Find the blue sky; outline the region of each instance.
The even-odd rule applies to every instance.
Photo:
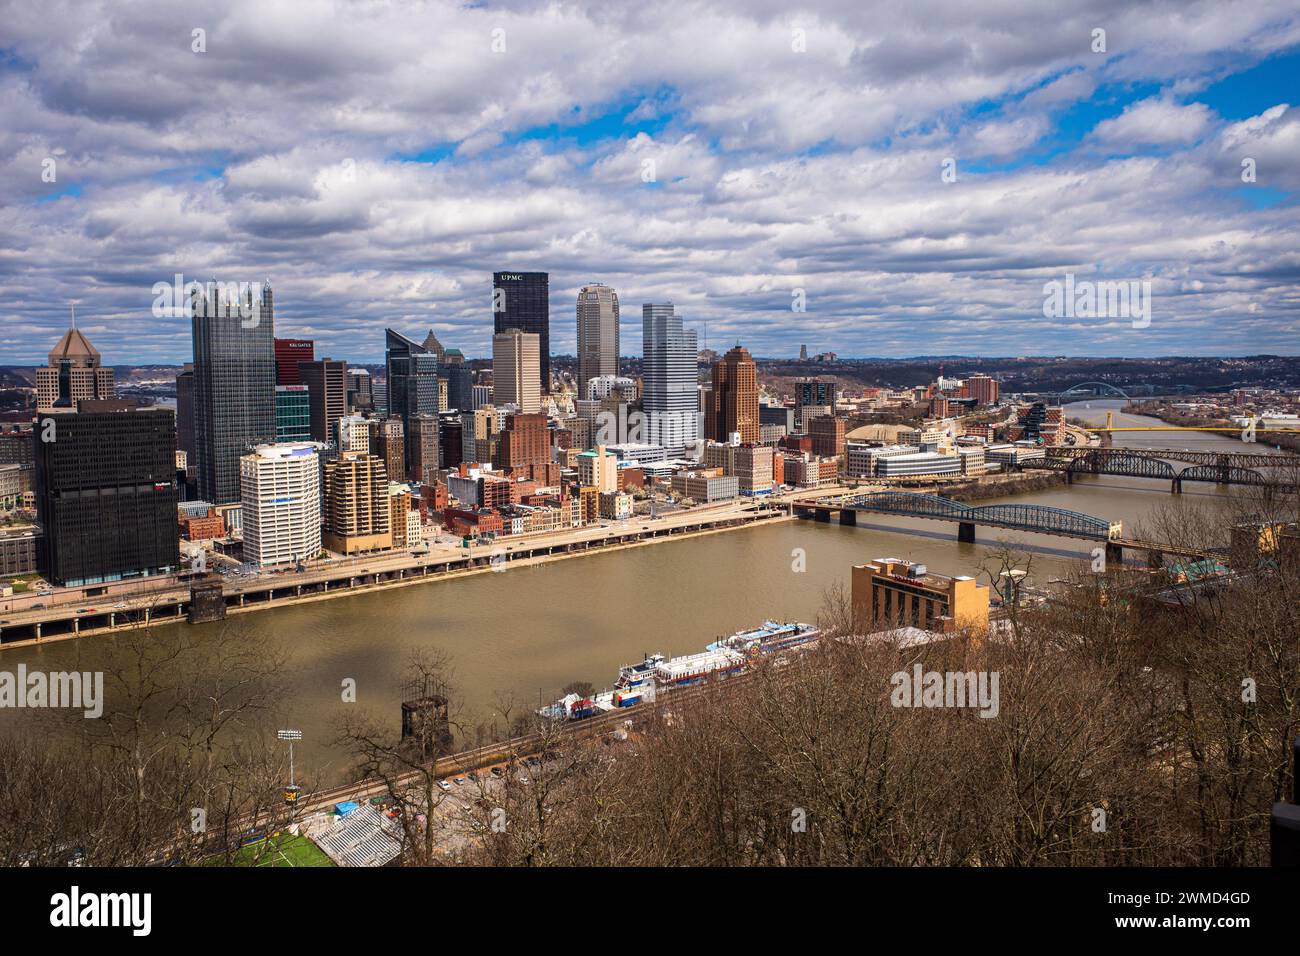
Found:
[[[1300,338],[1297,234],[1300,139],[1300,14],[1288,3],[1039,2],[868,4],[848,0],[793,7],[775,2],[606,5],[395,3],[371,9],[334,0],[26,4],[3,0],[0,43],[0,364],[36,364],[58,338],[74,301],[81,325],[110,363],[183,362],[191,351],[187,320],[153,309],[155,282],[270,280],[276,289],[278,334],[316,338],[322,355],[378,361],[386,325],[420,336],[428,329],[472,357],[490,352],[490,273],[500,268],[550,271],[553,352],[574,350],[574,293],[589,280],[610,283],[622,297],[624,355],[638,354],[640,303],[668,300],[716,346],[741,341],[759,356],[830,350],[855,357],[930,354],[1296,354]],[[1045,313],[1045,286],[1070,274],[1078,282],[1150,283],[1150,319]]]

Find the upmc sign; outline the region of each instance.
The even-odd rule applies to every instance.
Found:
[[[500,279],[503,281],[523,281],[523,276],[519,274],[501,274]]]

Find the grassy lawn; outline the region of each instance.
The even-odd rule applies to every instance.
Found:
[[[229,865],[239,867],[330,867],[334,865],[321,849],[305,837],[281,833],[269,839],[245,846],[238,851]],[[220,856],[204,862],[205,866],[222,866],[227,865]]]

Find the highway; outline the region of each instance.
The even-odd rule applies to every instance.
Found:
[[[481,573],[490,570],[489,561],[538,563],[581,553],[593,545],[638,546],[673,536],[665,532],[711,533],[710,524],[722,525],[733,520],[781,520],[775,516],[764,518],[776,504],[786,515],[791,501],[808,492],[791,490],[765,499],[742,498],[675,510],[654,517],[638,515],[623,521],[607,521],[577,529],[502,537],[490,542],[463,547],[460,538],[435,539],[422,548],[318,559],[302,570],[265,571],[243,575],[230,568],[221,571],[224,595],[231,600],[230,614],[301,600],[320,600],[360,590],[386,587],[435,579],[426,572],[436,568],[437,576]],[[40,599],[41,608],[5,611],[0,623],[0,634],[20,629],[24,637],[7,642],[10,647],[29,642],[38,625],[72,622],[67,633],[42,633],[41,640],[72,638],[83,632],[94,633],[165,620],[184,620],[182,606],[190,600],[190,583],[169,578],[161,585],[124,595],[86,597],[83,589],[55,589],[53,595]],[[355,587],[344,585],[330,591],[299,594],[298,589],[320,587],[328,582],[348,581],[353,574],[358,580]],[[520,552],[577,547],[577,550],[516,558]],[[379,577],[415,571],[420,576],[381,581]],[[641,534],[654,536],[618,544],[610,540]],[[479,565],[475,567],[451,567],[468,559]],[[828,486],[825,493],[843,492],[839,486]],[[679,531],[704,524],[697,532]],[[244,606],[243,597],[256,598]]]

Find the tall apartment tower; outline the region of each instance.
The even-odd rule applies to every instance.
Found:
[[[244,559],[259,566],[266,566],[308,560],[317,557],[321,550],[321,514],[319,446],[314,443],[264,444],[240,459]]]
[[[541,394],[550,393],[549,326],[549,274],[544,272],[494,272],[493,280],[494,333],[501,333],[514,328],[539,337],[539,355],[538,380]],[[495,403],[502,404],[499,395]]]
[[[438,366],[439,360],[438,353],[391,329],[386,329],[387,412],[389,416],[398,417],[402,422],[405,434],[411,431],[413,417],[423,414],[437,415],[439,410]],[[413,463],[408,450],[402,474],[407,472]],[[441,349],[431,331],[425,343]]]
[[[191,298],[194,380],[194,425],[199,497],[217,505],[241,501],[239,459],[257,446],[275,441],[275,382],[273,293],[268,281],[256,297],[250,290],[239,304],[222,299],[219,290],[195,291]]]
[[[53,441],[35,441],[36,491],[37,514],[44,533],[46,575],[56,585],[73,587],[172,572],[179,566],[174,416],[169,409],[135,408],[130,402],[82,400],[77,411],[52,413]]]
[[[601,284],[591,284],[579,289],[576,308],[577,330],[578,386],[577,394],[579,398],[587,398],[587,384],[592,378],[617,375],[619,355],[619,300],[616,292],[608,286]]]
[[[977,374],[969,377],[965,380],[963,391],[966,397],[975,399],[977,405],[988,405],[997,404],[999,400],[999,382],[987,375]]]
[[[675,314],[674,305],[668,304],[643,304],[643,380],[642,403],[647,420],[647,442],[664,446],[671,455],[682,455],[689,449],[694,454],[699,438],[698,353],[696,331],[683,329],[681,317]]]
[[[74,325],[62,337],[48,356],[48,366],[36,369],[37,389],[37,411],[43,413],[60,408],[75,409],[77,401],[111,399],[115,397],[114,374],[112,368],[101,367],[101,355]]]
[[[387,471],[381,458],[366,454],[345,454],[337,460],[326,464],[324,496],[322,507],[324,526],[324,544],[329,550],[342,554],[388,549],[392,544]]]
[[[541,412],[541,394],[537,372],[540,362],[541,339],[538,335],[514,328],[493,335],[493,376],[494,404],[498,407],[508,404],[518,405],[521,413],[529,414]]]
[[[757,369],[754,360],[747,350],[737,345],[712,367],[712,388],[709,394],[709,406],[706,418],[706,437],[712,441],[726,442],[733,433],[739,433],[741,443],[757,443],[760,439]]]
[[[337,421],[348,414],[347,398],[349,377],[346,361],[326,358],[299,364],[300,383],[308,387],[311,425],[311,440],[327,444],[333,440],[337,426]]]

